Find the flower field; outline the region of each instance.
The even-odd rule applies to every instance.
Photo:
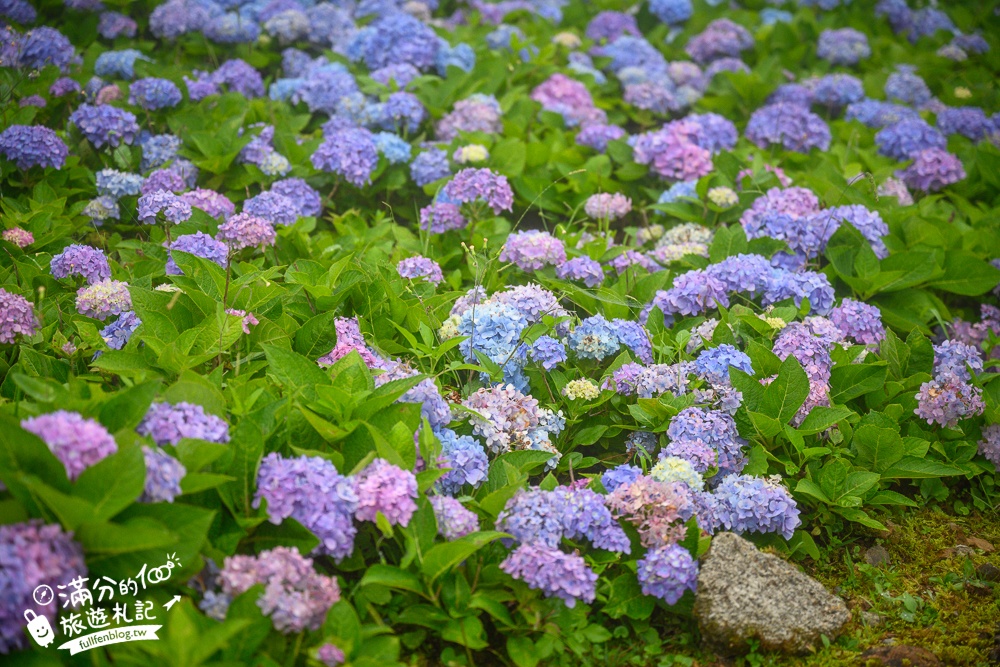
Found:
[[[804,664],[789,645],[819,664],[852,664],[879,642],[869,608],[938,637],[975,623],[948,606],[999,611],[992,543],[966,535],[934,576],[880,560],[873,547],[938,542],[954,526],[998,537],[1000,448],[1000,40],[998,3],[653,0],[636,4],[612,0],[0,0],[0,661],[14,665],[591,665]],[[833,631],[773,644],[766,629],[719,640],[713,535],[742,535],[746,552],[804,569],[849,602]],[[991,665],[989,631],[937,653],[946,664]],[[874,602],[860,600],[858,576],[870,581]],[[738,575],[727,588],[738,597],[748,584]]]

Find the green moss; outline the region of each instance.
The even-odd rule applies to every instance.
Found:
[[[978,539],[1000,547],[1000,515],[975,513],[964,517],[947,515],[940,511],[927,509],[904,514],[891,523],[888,534],[858,536],[854,543],[828,551],[820,562],[804,561],[803,569],[846,600],[853,617],[841,638],[809,657],[755,654],[736,659],[735,664],[758,666],[846,667],[858,665],[860,654],[870,648],[892,643],[922,647],[934,652],[945,664],[959,666],[986,665],[1000,621],[1000,585],[980,580],[975,568],[987,563],[1000,568],[1000,553],[965,546]],[[698,647],[692,640],[696,630],[689,624],[687,628],[674,626],[660,635],[662,655],[650,656],[647,646],[622,647],[615,664],[650,665],[694,664],[702,666],[732,664]],[[865,550],[878,543],[889,552],[889,563],[875,568],[864,561]],[[862,612],[876,612],[881,621],[872,628],[862,622]]]

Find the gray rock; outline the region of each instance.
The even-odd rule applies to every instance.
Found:
[[[721,653],[738,653],[749,649],[748,640],[755,637],[763,650],[777,650],[792,653],[805,653],[818,644],[822,634],[833,640],[851,617],[843,600],[831,594],[818,582],[777,556],[760,552],[753,544],[733,533],[720,533],[715,536],[700,569],[694,612],[705,641]]]
[[[865,551],[864,557],[866,562],[873,567],[879,567],[888,565],[890,562],[890,557],[888,551],[883,547],[879,545],[875,545]]]

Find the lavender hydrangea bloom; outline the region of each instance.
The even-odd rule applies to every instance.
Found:
[[[437,522],[439,532],[446,540],[454,540],[479,530],[479,519],[474,513],[467,509],[457,500],[449,496],[430,496],[429,500],[433,508]]]
[[[287,634],[296,634],[307,630],[319,630],[329,610],[340,598],[340,590],[336,578],[318,574],[313,568],[312,559],[302,557],[295,547],[276,547],[254,556],[240,555],[227,557],[219,576],[223,593],[231,597],[238,596],[257,584],[264,585],[264,591],[257,600],[257,605],[265,616],[269,616],[276,630]]]
[[[715,490],[714,494],[720,504],[718,515],[721,522],[727,529],[740,534],[748,532],[775,532],[780,534],[786,539],[791,539],[795,530],[801,523],[797,506],[787,490],[780,483],[750,476],[733,474],[724,477]]]
[[[322,200],[318,192],[302,179],[298,178],[288,178],[274,182],[270,188],[271,192],[287,197],[292,203],[299,216],[317,217],[322,213]]]
[[[184,402],[173,404],[162,402],[152,404],[142,421],[136,429],[137,433],[144,436],[150,436],[158,446],[177,445],[183,437],[217,443],[229,443],[229,426],[222,418],[206,413],[201,405]]]
[[[22,296],[8,292],[0,287],[0,344],[8,344],[13,343],[18,335],[29,337],[35,334],[39,326],[32,304]]]
[[[412,93],[400,91],[390,94],[381,108],[381,115],[378,124],[387,131],[413,133],[417,131],[426,116],[426,111],[419,99]]]
[[[968,138],[973,141],[980,141],[987,135],[997,130],[996,124],[985,113],[980,107],[964,107],[962,108],[946,108],[938,112],[936,121],[938,128],[943,134],[959,134]]]
[[[340,475],[332,463],[319,457],[305,457],[285,458],[276,453],[271,453],[262,459],[258,475],[254,507],[259,507],[262,499],[266,499],[269,521],[279,525],[284,518],[293,517],[320,539],[315,553],[330,555],[338,562],[352,553],[357,529],[352,521],[358,506],[358,497],[353,478]]]
[[[439,265],[434,261],[425,257],[417,255],[412,257],[401,260],[397,265],[397,272],[401,277],[413,280],[418,279],[422,279],[436,286],[441,283],[444,279],[442,271]]]
[[[117,444],[105,427],[93,419],[87,419],[75,412],[59,410],[54,412],[26,419],[21,422],[21,427],[39,437],[64,465],[69,479],[75,480],[84,470],[117,451]]]
[[[129,311],[124,313],[116,320],[102,329],[100,334],[110,348],[117,350],[123,349],[128,342],[135,331],[142,323],[133,311]]]
[[[904,120],[887,126],[876,134],[875,138],[879,154],[902,161],[909,159],[921,150],[931,148],[942,149],[946,148],[947,142],[944,136],[924,121],[919,119],[913,120]]]
[[[583,282],[588,287],[593,288],[602,284],[605,278],[604,271],[600,263],[587,257],[576,257],[556,266],[556,274],[558,278],[565,280],[574,280]]]
[[[297,220],[297,208],[293,202],[283,195],[272,191],[265,191],[244,201],[243,208],[243,213],[249,215],[267,220],[276,225],[293,225]]]
[[[130,112],[107,105],[92,106],[88,104],[83,104],[70,115],[69,121],[77,126],[84,135],[97,149],[106,145],[116,147],[123,143],[131,145],[140,131],[134,115]]]
[[[902,121],[922,121],[918,112],[906,106],[879,100],[866,99],[848,105],[844,116],[845,120],[856,120],[869,127],[876,128],[883,128]]]
[[[555,548],[537,544],[524,543],[520,545],[501,563],[500,568],[512,576],[526,583],[530,588],[542,591],[548,597],[560,597],[569,608],[575,606],[576,601],[592,602],[596,594],[597,574],[590,570],[581,556],[573,554],[566,554]]]
[[[110,196],[117,200],[127,196],[134,196],[139,194],[144,180],[142,175],[118,171],[113,169],[103,169],[95,173],[98,194]]]
[[[751,363],[750,357],[730,344],[722,344],[716,347],[704,350],[697,358],[695,364],[698,373],[713,383],[723,383],[729,381],[729,369],[733,367],[753,376],[754,370]]]
[[[727,19],[718,19],[711,22],[704,31],[691,39],[685,48],[686,53],[696,62],[700,64],[705,64],[722,57],[738,57],[741,51],[752,48],[754,40],[751,34],[744,28]]]
[[[133,79],[135,75],[134,68],[136,62],[141,61],[152,62],[152,60],[144,55],[139,51],[132,48],[118,51],[106,51],[97,56],[94,66],[95,74],[100,77],[115,78],[121,78],[127,80]]]
[[[529,353],[530,357],[535,361],[541,364],[545,370],[550,370],[554,368],[559,364],[566,361],[567,357],[565,346],[559,341],[549,336],[541,336],[532,344]]]
[[[146,478],[143,492],[140,498],[141,502],[173,502],[174,498],[182,493],[180,483],[186,473],[185,467],[177,460],[158,448],[151,448],[144,445],[143,452],[146,469]]]
[[[33,6],[25,0],[6,0],[0,4],[0,17],[8,19],[14,22],[27,25],[34,22],[37,17],[37,12]]]
[[[54,627],[59,604],[41,605],[33,600],[33,590],[42,584],[51,585],[57,582],[68,582],[79,577],[86,577],[87,572],[82,549],[72,538],[72,534],[64,532],[59,525],[44,524],[38,519],[25,522],[0,525],[0,601],[0,654],[4,655],[29,647],[25,626],[25,612],[30,609],[39,617],[46,618]]]
[[[677,25],[685,22],[691,18],[693,11],[691,0],[650,0],[649,8],[652,13],[664,23],[668,25]]]
[[[931,99],[932,95],[930,90],[922,78],[909,69],[903,69],[890,74],[884,87],[884,91],[887,97],[908,104],[919,107],[928,103]]]
[[[199,188],[179,195],[181,199],[193,208],[198,208],[214,218],[221,219],[227,219],[235,213],[235,205],[224,195],[213,190],[203,189]]]
[[[978,452],[993,464],[995,467],[1000,468],[1000,424],[990,424],[983,429],[982,434],[982,439],[978,443]]]
[[[274,245],[276,238],[276,232],[273,224],[268,220],[245,213],[241,213],[231,217],[219,227],[216,238],[225,243],[234,251],[252,247],[261,247],[265,245]]]
[[[355,517],[360,521],[375,521],[377,513],[381,513],[391,525],[407,526],[411,517],[417,508],[414,500],[418,497],[416,479],[412,472],[403,470],[382,459],[377,458],[359,474],[355,485],[358,501]]]
[[[101,249],[74,243],[52,258],[50,265],[50,271],[55,278],[59,279],[74,276],[83,277],[90,285],[111,278],[111,272],[107,258]]]
[[[850,28],[844,28],[835,30],[825,30],[821,32],[817,42],[817,56],[835,65],[855,65],[861,60],[870,57],[871,51],[867,37],[864,33]]]
[[[453,110],[442,118],[436,125],[436,136],[443,141],[450,141],[457,137],[460,132],[481,132],[489,134],[497,134],[503,129],[501,120],[502,112],[498,101],[494,97],[480,94],[474,94],[468,98],[455,103]]]
[[[112,40],[119,36],[123,36],[131,38],[135,36],[137,28],[137,24],[135,20],[118,12],[111,11],[101,12],[97,30],[99,34],[106,39]]]
[[[935,192],[947,186],[962,180],[966,177],[966,173],[960,160],[954,155],[944,150],[935,148],[930,148],[917,152],[913,157],[913,162],[908,168],[896,173],[910,189],[926,192]]]
[[[549,265],[560,265],[566,261],[565,247],[562,242],[547,232],[535,230],[516,232],[509,236],[499,256],[500,261],[513,263],[525,271],[539,270]]]
[[[25,33],[19,45],[19,66],[29,69],[41,69],[48,65],[54,65],[64,72],[68,70],[70,65],[82,62],[69,39],[58,30],[48,26],[39,26]]]
[[[632,465],[621,465],[614,468],[610,468],[603,473],[601,478],[602,484],[608,493],[613,493],[618,487],[631,485],[635,480],[643,474],[641,469]]]
[[[337,667],[345,662],[346,658],[343,650],[334,644],[328,642],[320,646],[317,650],[316,657],[326,667]],[[327,6],[325,2],[322,6]]]
[[[529,395],[523,394],[512,385],[481,388],[463,401],[463,405],[478,414],[470,418],[474,434],[483,437],[489,450],[495,453],[505,453],[513,447],[522,449],[524,435],[538,426],[539,420],[538,401]]]
[[[494,214],[498,214],[502,211],[511,211],[513,204],[513,193],[506,177],[495,173],[485,168],[467,168],[460,171],[446,184],[441,193],[442,201],[458,204],[469,204],[475,202],[481,202],[493,210]]]
[[[814,103],[824,105],[832,112],[836,112],[852,103],[862,100],[865,96],[862,81],[856,77],[845,74],[829,74],[811,81]]]
[[[15,163],[20,170],[27,170],[34,166],[62,169],[69,152],[67,145],[51,129],[41,126],[11,125],[0,133],[0,153],[7,159]]]
[[[74,80],[67,77],[60,77],[49,87],[49,94],[53,97],[62,97],[74,93],[80,92],[81,88],[79,83]]]
[[[584,207],[587,214],[592,218],[602,220],[616,220],[623,217],[632,210],[632,200],[619,193],[599,193],[589,197],[586,201]]]
[[[842,334],[853,339],[858,343],[868,345],[878,345],[885,337],[885,330],[881,320],[881,315],[877,306],[872,305],[851,299],[845,298],[840,305],[831,311],[829,318]]]
[[[131,83],[129,87],[129,104],[136,104],[149,111],[173,107],[180,103],[182,98],[179,88],[170,80],[152,77],[147,77]]]
[[[697,407],[689,407],[681,411],[671,422],[666,433],[671,442],[701,442],[712,448],[717,453],[717,461],[720,474],[739,473],[747,463],[743,451],[747,443],[739,434],[735,422],[731,416],[718,410],[707,410]],[[687,459],[694,465],[698,461]],[[673,455],[681,455],[676,453],[666,452]]]
[[[969,384],[960,377],[953,375],[943,375],[922,384],[916,396],[918,405],[914,413],[929,424],[937,424],[944,427],[952,428],[956,426],[959,420],[984,413],[985,405],[982,398],[982,390]]]
[[[983,361],[981,353],[978,347],[957,341],[946,340],[934,347],[934,373],[936,377],[953,376],[965,381],[969,381],[974,373],[979,373],[983,371]]]
[[[645,556],[637,561],[637,575],[643,594],[659,598],[671,605],[676,604],[687,590],[695,592],[697,584],[698,565],[687,550],[676,544],[655,547],[648,550]]]
[[[776,103],[759,108],[752,114],[745,131],[746,138],[761,148],[766,148],[773,144],[781,145],[788,150],[806,153],[814,147],[824,151],[828,149],[831,138],[829,127],[820,117],[812,113],[806,108],[798,105],[786,103]]]
[[[438,463],[440,467],[451,469],[437,481],[436,486],[439,492],[449,495],[457,495],[466,484],[476,488],[485,480],[488,472],[488,459],[485,451],[478,441],[470,436],[460,436],[450,429],[441,428],[434,432],[442,444],[442,453]]]
[[[370,183],[371,175],[378,163],[378,154],[372,133],[362,128],[347,128],[327,137],[310,158],[315,169],[335,173],[357,187]]]
[[[423,151],[416,156],[410,166],[410,174],[417,186],[421,187],[445,177],[451,174],[446,151],[434,148]]]
[[[169,222],[177,224],[189,219],[192,213],[190,205],[178,196],[166,190],[158,190],[141,196],[138,203],[138,215],[139,221],[145,224],[157,224],[158,215],[162,212],[164,218]]]
[[[5,241],[23,249],[34,242],[34,238],[31,232],[19,227],[12,228],[3,230],[1,237]]]
[[[576,144],[588,147],[603,153],[606,149],[609,142],[620,139],[626,136],[625,130],[616,125],[609,125],[601,123],[591,123],[582,127],[575,137]]]
[[[422,71],[434,66],[439,45],[438,37],[431,28],[406,13],[399,12],[383,16],[358,32],[347,50],[348,57],[355,61],[363,61],[368,68],[372,70],[395,64],[410,64]]]

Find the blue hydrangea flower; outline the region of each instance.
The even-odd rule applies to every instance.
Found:
[[[729,383],[729,367],[734,367],[744,372],[752,375],[754,371],[749,356],[730,344],[722,344],[716,347],[704,350],[695,361],[697,372],[713,383]]]
[[[486,479],[489,465],[485,449],[475,438],[465,435],[459,435],[449,428],[440,428],[434,432],[442,444],[442,453],[437,465],[442,468],[450,468],[448,472],[437,481],[436,487],[439,492],[456,496],[466,484],[476,488]]]

